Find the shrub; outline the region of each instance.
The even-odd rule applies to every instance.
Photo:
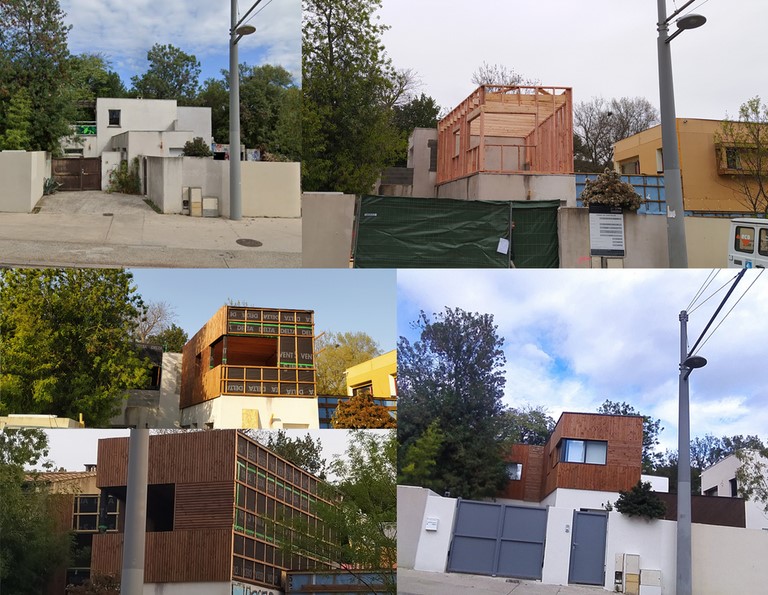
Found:
[[[626,208],[633,211],[638,209],[645,201],[638,195],[630,184],[622,181],[619,173],[607,168],[603,173],[598,175],[597,180],[587,180],[581,198],[584,205],[596,204]]]
[[[639,516],[649,520],[663,518],[666,512],[666,504],[652,491],[650,482],[639,481],[630,491],[621,491],[620,495],[615,504],[615,508],[618,512],[632,516]]]
[[[127,161],[121,161],[120,165],[109,173],[109,184],[106,192],[116,192],[128,194],[141,194],[141,183],[139,175],[139,160],[137,156],[131,163],[130,168]]]
[[[202,137],[196,137],[191,141],[187,141],[184,146],[183,151],[183,156],[200,157],[208,157],[213,156],[209,146],[207,145]]]

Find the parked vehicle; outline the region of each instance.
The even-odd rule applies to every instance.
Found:
[[[732,219],[729,236],[728,263],[728,268],[765,268],[768,264],[768,219],[747,218]]]

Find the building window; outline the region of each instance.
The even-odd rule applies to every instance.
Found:
[[[121,123],[120,124],[121,116],[121,110],[113,110],[108,110],[108,114],[109,126],[120,127]]]
[[[521,463],[508,463],[506,466],[507,475],[508,479],[513,481],[517,481],[521,480],[522,476],[522,467],[523,467]]]
[[[607,448],[607,442],[603,441],[564,439],[560,445],[560,461],[565,462],[599,464],[606,464]]]
[[[625,175],[636,175],[640,173],[640,169],[639,158],[635,158],[631,160],[620,163],[621,173]]]
[[[740,170],[741,168],[739,153],[738,149],[734,147],[726,147],[725,150],[726,161],[726,165],[727,169],[736,170]]]
[[[368,383],[357,387],[352,388],[352,396],[367,395],[373,395],[372,387],[372,383]]]
[[[729,482],[730,483],[731,493],[731,497],[737,497],[738,495],[738,491],[737,480],[736,478],[732,478]]]
[[[760,229],[759,234],[758,253],[763,256],[768,256],[768,229]]]
[[[754,250],[755,229],[751,227],[737,226],[736,228],[734,249],[739,252],[752,254]]]
[[[662,174],[664,171],[663,152],[663,148],[656,149],[656,164],[657,174]]]
[[[704,495],[707,496],[717,496],[717,485],[713,487],[708,489],[704,491]]]
[[[430,154],[429,172],[437,172],[437,140],[428,140],[427,145],[429,149]]]

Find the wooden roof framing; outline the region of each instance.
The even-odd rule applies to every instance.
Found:
[[[438,123],[438,153],[437,184],[443,183],[478,173],[515,173],[560,174],[573,173],[573,136],[572,91],[567,87],[519,86],[485,86],[478,88]]]

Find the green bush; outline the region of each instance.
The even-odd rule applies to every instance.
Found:
[[[139,160],[137,156],[131,163],[129,168],[128,161],[121,161],[120,165],[109,173],[109,182],[107,192],[116,192],[128,194],[141,194],[141,181],[139,175]]]
[[[630,491],[620,491],[620,495],[615,504],[615,508],[618,512],[632,516],[639,516],[649,520],[663,518],[666,513],[666,506],[656,493],[652,492],[650,482],[639,481]]]
[[[183,156],[202,157],[208,157],[213,156],[209,146],[207,145],[202,137],[196,137],[191,141],[187,141],[184,146],[183,151]]]

